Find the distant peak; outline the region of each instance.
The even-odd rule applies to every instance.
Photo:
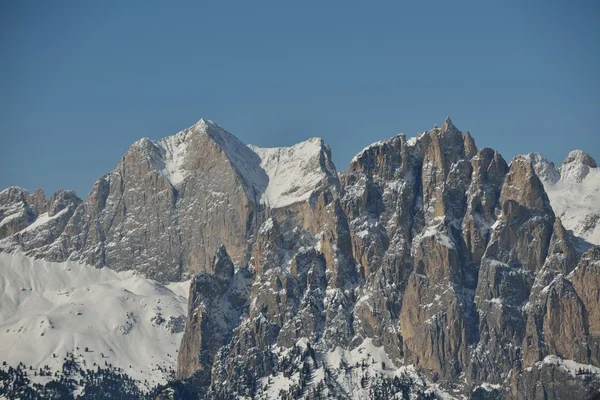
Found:
[[[592,168],[597,168],[597,164],[593,157],[581,150],[577,149],[570,152],[566,158],[563,162],[563,165],[568,163],[577,162]]]
[[[589,173],[591,168],[597,168],[597,163],[590,155],[581,150],[572,150],[562,164],[561,164],[560,170],[561,178],[574,183],[581,183],[586,178]]]
[[[442,132],[458,132],[458,130],[454,124],[453,124],[451,119],[448,115],[445,119],[445,121],[441,129]]]
[[[154,142],[150,139],[146,137],[142,138],[133,143],[133,145],[135,145],[139,147],[144,147],[148,145],[153,143]]]
[[[214,126],[212,127],[219,126],[213,120],[205,119],[206,118],[202,118],[192,126],[197,127],[203,127]]]
[[[21,187],[17,186],[9,186],[1,191],[0,193],[10,191],[14,191],[27,192],[27,190]]]
[[[525,155],[524,156],[532,165],[536,174],[541,180],[544,183],[555,184],[560,179],[560,175],[557,169],[554,164],[543,155],[537,152],[533,152]]]

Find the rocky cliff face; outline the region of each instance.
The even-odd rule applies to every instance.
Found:
[[[62,225],[46,248],[41,248],[36,240],[8,240],[1,244],[8,252],[19,248],[31,255],[57,261],[69,259],[119,270],[135,269],[152,278],[164,281],[178,280],[207,268],[217,248],[224,243],[233,261],[242,264],[248,261],[250,247],[258,227],[270,210],[277,210],[278,203],[270,207],[269,198],[293,204],[295,198],[309,199],[320,185],[336,180],[335,169],[330,161],[329,150],[320,139],[313,139],[297,149],[302,157],[299,164],[290,166],[288,161],[298,159],[296,152],[286,155],[270,154],[262,160],[254,151],[214,123],[202,120],[193,126],[177,134],[158,141],[143,139],[133,144],[114,171],[98,179],[85,201],[77,203],[65,218],[68,223]],[[11,236],[31,224],[45,209],[43,194],[30,195],[21,189],[13,188],[2,192],[3,218],[0,228],[0,238]],[[277,181],[266,175],[280,165],[286,165],[288,174],[305,175],[305,180],[290,182],[285,174]],[[298,210],[299,218],[304,218],[302,210]],[[268,164],[269,168],[261,166],[261,162]]]
[[[3,244],[9,248],[18,248],[37,257],[46,255],[60,237],[77,208],[83,202],[71,191],[59,190],[47,200],[43,191],[37,189],[32,196],[24,189],[12,187],[0,192],[0,238],[4,239]],[[64,249],[56,248],[57,253]]]
[[[175,280],[192,275],[187,324],[178,359],[178,380],[163,396],[181,395],[211,398],[233,398],[261,393],[271,397],[316,394],[353,398],[398,393],[481,399],[511,399],[564,398],[569,393],[592,399],[600,381],[600,249],[594,235],[593,212],[586,211],[584,220],[564,202],[564,185],[580,190],[598,186],[598,167],[586,153],[572,152],[559,169],[538,154],[515,157],[509,164],[491,148],[478,149],[470,133],[461,133],[448,118],[441,128],[436,127],[408,140],[402,134],[367,147],[353,159],[347,171],[337,174],[328,146],[317,137],[288,148],[265,149],[245,145],[214,123],[203,121],[180,133],[159,141],[142,140],[133,145],[113,172],[99,179],[83,203],[65,191],[48,201],[38,192],[32,196],[16,187],[0,192],[0,243],[5,251],[21,250],[35,256],[59,260],[69,258],[116,269],[135,269],[161,280]]]

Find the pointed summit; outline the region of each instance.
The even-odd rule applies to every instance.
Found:
[[[441,131],[444,132],[458,132],[458,130],[452,122],[450,117],[448,116],[447,116],[443,125],[442,126]]]
[[[213,122],[215,121],[204,119],[206,118],[202,118],[198,120],[194,126],[199,126],[214,125],[212,126],[217,125]]]
[[[211,267],[211,272],[216,276],[220,278],[229,279],[234,275],[234,266],[232,261],[230,257],[227,252],[225,245],[221,244],[217,249],[216,253],[213,259]]]
[[[464,136],[464,145],[465,155],[470,159],[476,155],[477,153],[477,148],[474,140],[469,131],[466,131],[465,135]],[[447,118],[447,121],[449,121],[449,118]]]

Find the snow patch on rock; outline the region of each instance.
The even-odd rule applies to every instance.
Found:
[[[25,228],[17,233],[22,233],[31,231],[35,230],[49,222],[60,217],[70,210],[66,208],[56,214],[50,217],[47,213],[40,214],[35,221]]]

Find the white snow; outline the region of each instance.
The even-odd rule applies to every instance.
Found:
[[[434,237],[437,242],[450,249],[456,249],[455,245],[452,239],[448,235],[447,233],[440,230],[441,225],[434,220],[433,225],[428,226],[421,234],[416,236],[413,242],[413,249],[425,238],[430,237]]]
[[[252,145],[248,147],[261,158],[260,165],[268,176],[268,183],[261,200],[271,208],[281,208],[296,203],[308,200],[312,194],[326,176],[326,173],[320,165],[320,159],[323,146],[323,141],[319,138],[313,138],[289,147],[263,148]]]
[[[600,368],[594,366],[589,364],[582,364],[577,362],[573,360],[563,359],[555,355],[549,355],[544,358],[544,360],[536,363],[536,366],[540,367],[544,364],[549,365],[555,365],[559,366],[570,373],[572,376],[576,376],[580,369],[591,373],[595,375],[600,375]]]
[[[178,186],[185,178],[187,174],[183,167],[183,165],[187,151],[187,147],[185,143],[185,135],[181,133],[164,138],[154,143],[163,150],[163,162],[161,170],[162,175],[168,178],[173,186]]]
[[[559,171],[554,164],[543,155],[539,153],[530,153],[524,156],[527,160],[531,162],[537,175],[543,182],[547,182],[553,184],[557,182],[561,177]]]
[[[188,282],[165,285],[140,277],[131,272],[116,272],[106,268],[100,269],[73,262],[56,263],[30,258],[20,254],[0,254],[0,352],[2,360],[13,366],[21,362],[36,368],[48,365],[54,370],[60,369],[66,352],[74,352],[81,363],[85,360],[87,368],[93,368],[93,362],[104,367],[105,361],[121,368],[133,378],[142,381],[148,379],[149,384],[165,383],[165,373],[156,370],[158,366],[167,369],[176,368],[177,352],[183,332],[175,333],[166,328],[171,317],[177,318],[185,315]],[[160,315],[165,321],[157,324],[152,318]]]
[[[37,219],[31,224],[18,233],[22,233],[35,230],[36,229],[41,226],[42,226],[50,221],[60,217],[60,216],[64,214],[68,211],[67,207],[51,217],[48,216],[48,213],[44,213],[39,215]]]
[[[503,389],[502,385],[497,384],[493,384],[486,382],[484,382],[479,386],[486,391],[490,392],[496,390],[501,390]]]
[[[562,180],[577,183],[581,183],[585,178],[591,169],[596,168],[596,162],[587,154],[581,150],[573,150],[568,155],[561,165],[560,170],[560,176]]]
[[[274,226],[274,222],[273,218],[270,217],[263,223],[259,229],[259,234],[265,234],[271,230]]]
[[[1,226],[13,219],[20,217],[25,214],[19,213],[16,213],[5,216],[0,222],[0,226]]]
[[[600,168],[591,168],[586,177],[580,182],[575,182],[562,179],[554,184],[544,183],[545,189],[547,193],[554,211],[557,216],[561,218],[562,223],[565,228],[572,231],[576,235],[595,245],[600,245]]]
[[[531,163],[542,182],[556,216],[560,218],[564,227],[591,244],[600,245],[600,168],[594,168],[584,164],[586,156],[580,149],[571,152],[559,169],[543,156],[534,152],[525,156]]]

